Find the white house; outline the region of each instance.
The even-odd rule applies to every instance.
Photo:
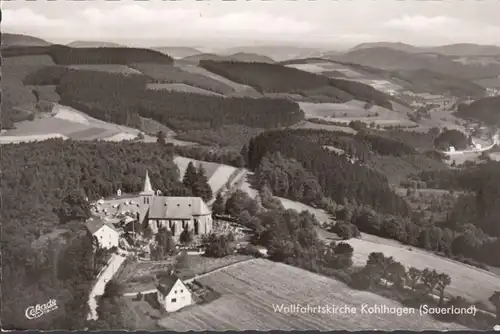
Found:
[[[192,296],[191,292],[187,287],[178,277],[174,275],[170,275],[162,279],[157,287],[157,297],[158,301],[163,308],[168,312],[174,312],[178,310],[191,304],[192,302]]]
[[[119,247],[119,241],[120,233],[112,224],[103,222],[102,220],[95,218],[91,218],[87,221],[86,226],[90,234],[95,237],[98,242],[100,247],[108,249],[114,247]]]

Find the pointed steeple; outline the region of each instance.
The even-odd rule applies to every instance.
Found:
[[[154,192],[152,188],[151,183],[149,176],[148,171],[146,171],[146,176],[143,191],[139,194],[144,195],[154,195]]]

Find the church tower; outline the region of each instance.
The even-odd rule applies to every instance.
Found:
[[[152,190],[151,182],[149,176],[148,171],[146,171],[146,176],[143,191],[138,195],[140,195],[142,204],[150,205],[151,197],[154,196],[155,193],[153,189]]]

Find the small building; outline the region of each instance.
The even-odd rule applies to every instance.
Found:
[[[192,296],[191,292],[187,287],[182,281],[182,280],[175,275],[171,273],[169,276],[162,278],[160,282],[157,287],[157,298],[160,305],[168,312],[174,312],[180,309],[190,305],[192,302]]]
[[[89,232],[95,239],[98,243],[100,248],[109,249],[113,247],[118,247],[119,245],[120,232],[110,223],[105,222],[100,219],[95,218],[91,218],[87,221],[86,226]]]

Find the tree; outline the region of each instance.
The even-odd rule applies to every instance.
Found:
[[[239,215],[245,208],[248,203],[248,199],[249,199],[248,195],[244,192],[238,189],[230,195],[226,202],[226,213],[227,213],[234,217],[238,217]]]
[[[233,253],[233,250],[227,237],[223,235],[218,236],[214,234],[210,234],[207,239],[207,243],[205,253],[206,256],[219,258],[224,257]]]
[[[40,100],[40,97],[39,92],[35,89],[33,89],[32,92],[35,97],[37,104]]]
[[[431,270],[427,268],[423,270],[421,279],[426,289],[425,292],[431,295],[438,284],[439,282],[438,276],[440,275],[435,271],[437,270]]]
[[[187,167],[183,177],[183,183],[185,187],[191,190],[193,189],[197,181],[197,171],[192,161],[190,161]]]
[[[195,171],[195,179],[191,189],[194,196],[203,198],[202,199],[206,202],[211,199],[213,195],[212,190],[208,182],[205,171],[201,163]]]
[[[386,270],[389,264],[388,258],[385,257],[383,253],[379,252],[371,252],[369,256],[367,263],[365,267],[365,271],[369,278],[369,284],[371,285],[372,281],[377,283],[380,282],[380,279],[385,277]]]
[[[59,209],[57,210],[60,221],[64,224],[72,220],[76,220],[83,221],[87,220],[91,215],[90,205],[82,191],[78,190],[74,190],[67,195],[63,200],[61,205]]]
[[[496,310],[496,317],[497,323],[500,322],[500,291],[496,291],[489,297],[489,301],[495,306]]]
[[[404,285],[407,273],[406,274],[406,269],[400,262],[394,261],[388,265],[387,272],[387,280],[392,283],[398,288],[401,289],[405,286]]]
[[[165,259],[167,256],[172,254],[175,250],[175,243],[172,237],[172,232],[163,227],[158,230],[158,232],[155,237],[158,247],[159,254],[158,255],[161,259]]]
[[[141,132],[139,132],[136,138],[139,140],[143,140],[145,138],[143,133]]]
[[[217,195],[215,200],[212,206],[212,210],[214,214],[221,215],[225,213],[225,202],[220,192]]]
[[[440,273],[438,276],[437,290],[439,291],[439,305],[440,307],[443,305],[444,295],[445,288],[451,284],[451,277],[448,275],[444,273]]]
[[[190,269],[191,263],[190,258],[186,251],[182,251],[176,258],[174,266],[175,271],[178,273],[182,272],[186,273],[186,271]]]
[[[166,143],[166,137],[163,131],[161,130],[160,129],[157,133],[157,144],[164,146]]]
[[[115,280],[117,279],[112,279],[106,284],[104,292],[101,298],[105,299],[109,299],[114,301],[122,296],[123,292],[124,289],[122,285]]]
[[[410,267],[408,271],[408,276],[407,274],[408,282],[412,291],[415,291],[417,284],[422,276],[422,272],[418,269],[414,267]]]
[[[186,245],[190,244],[193,240],[193,232],[186,226],[179,236],[179,241],[182,243]]]
[[[246,227],[251,227],[251,223],[252,217],[247,210],[245,210],[241,212],[238,218],[238,223]]]
[[[244,161],[244,166],[247,166],[248,162],[249,149],[248,148],[246,144],[244,144],[240,152],[240,156],[243,157]]]

